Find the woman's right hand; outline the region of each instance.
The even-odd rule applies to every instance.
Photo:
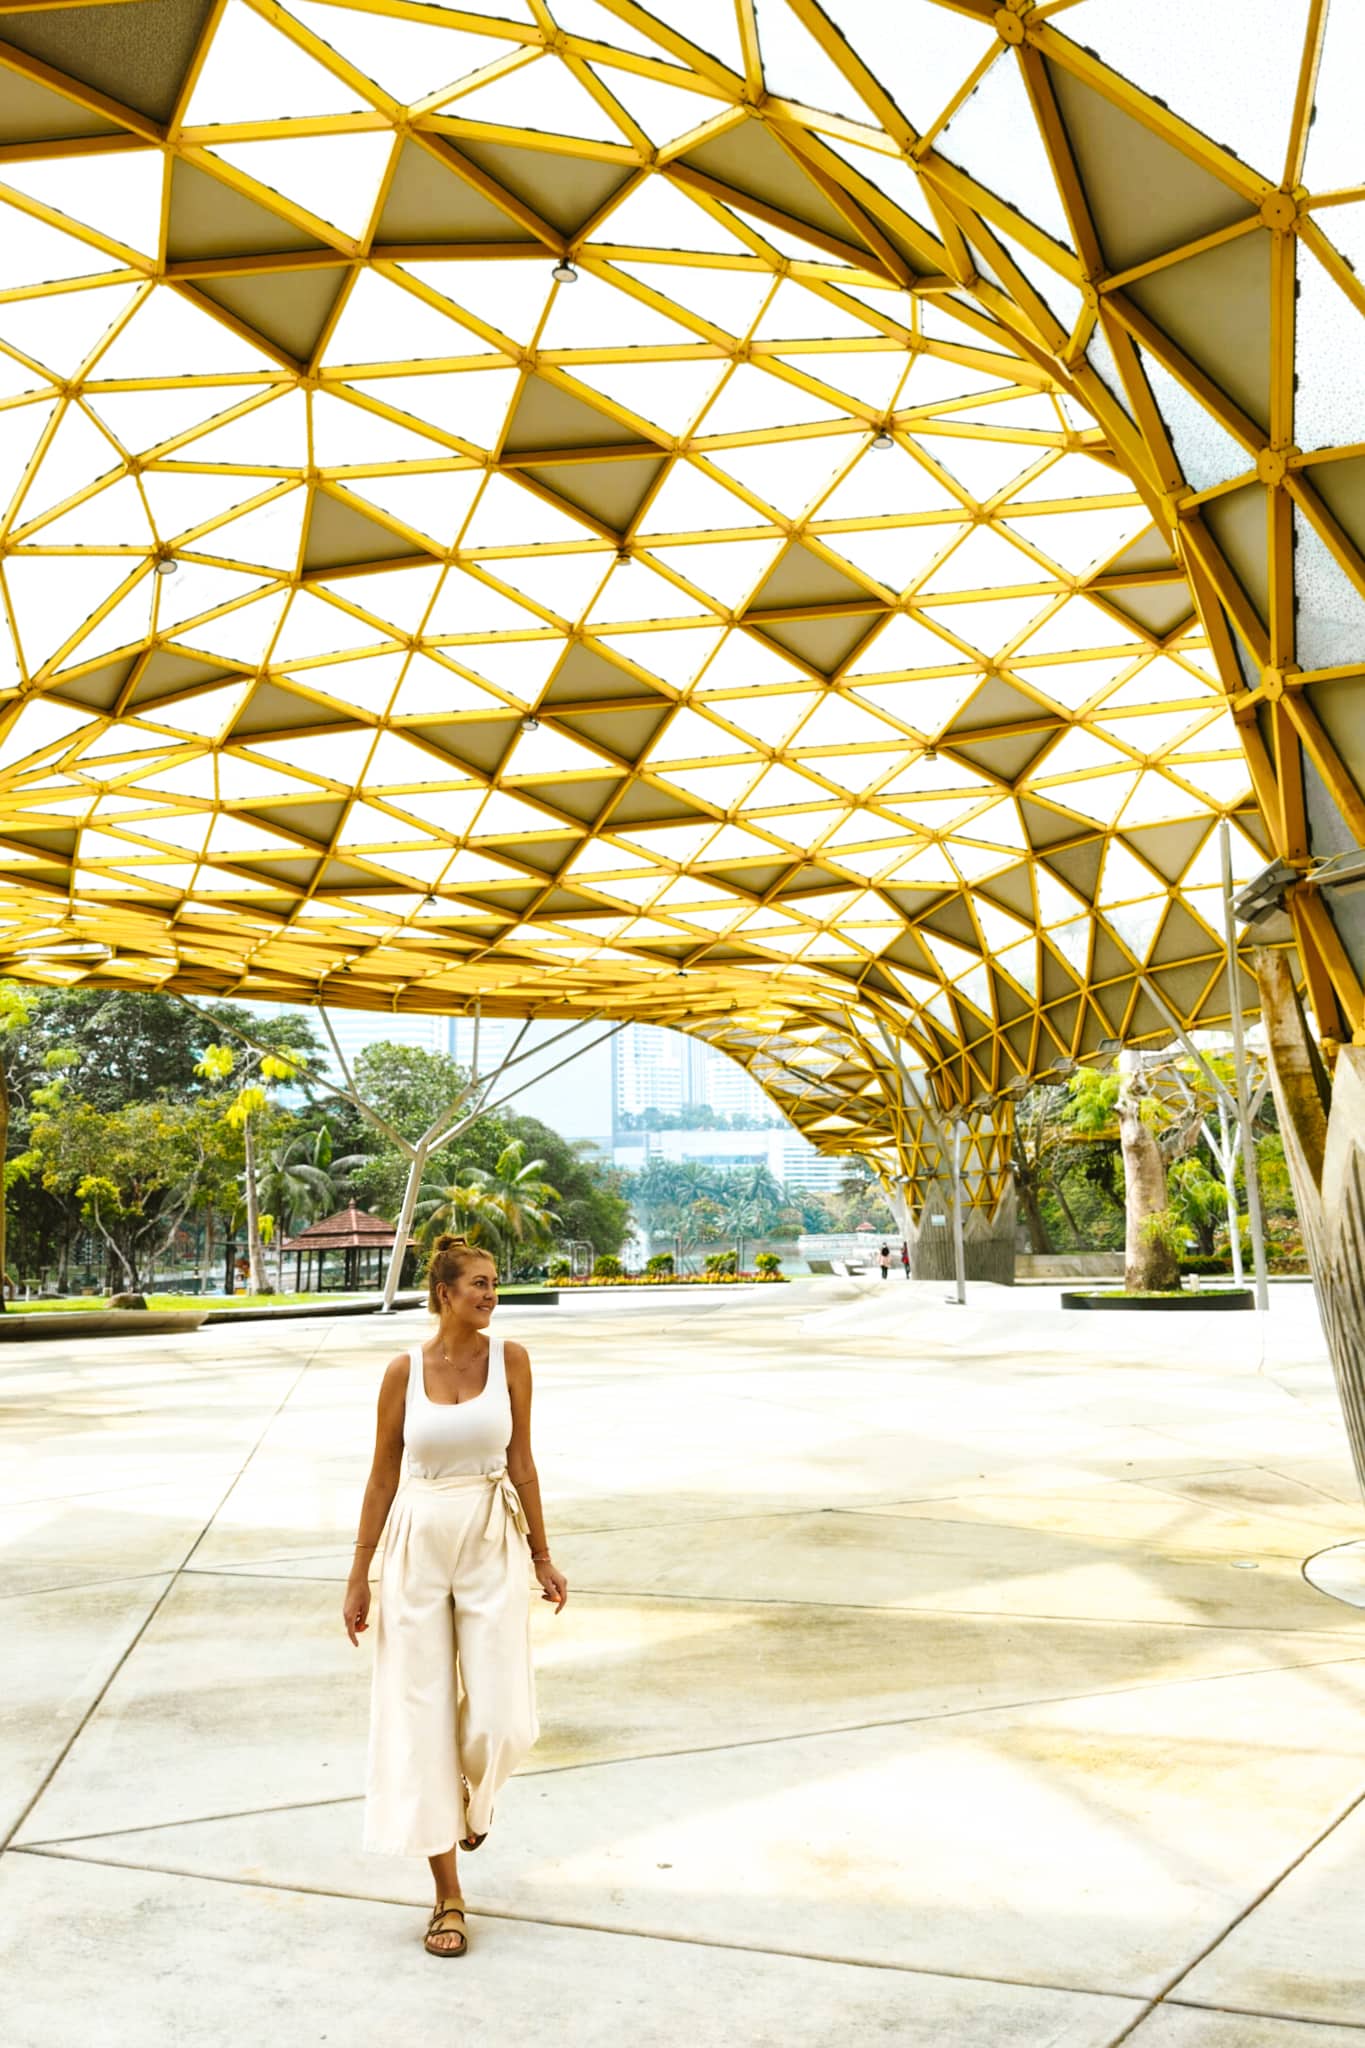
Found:
[[[348,1582],[343,1602],[343,1619],[349,1639],[353,1646],[358,1646],[358,1636],[367,1630],[371,1598],[371,1590],[367,1579]]]

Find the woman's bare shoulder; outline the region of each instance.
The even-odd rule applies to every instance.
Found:
[[[517,1374],[529,1372],[530,1367],[529,1354],[525,1346],[519,1342],[510,1339],[505,1342],[504,1358],[507,1368]]]
[[[388,1392],[400,1388],[405,1389],[410,1365],[411,1352],[403,1352],[393,1356],[386,1365],[381,1384],[381,1392]]]

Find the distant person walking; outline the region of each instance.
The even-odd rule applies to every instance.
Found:
[[[879,1259],[881,1277],[884,1281],[888,1277],[891,1263],[891,1252],[888,1244],[884,1243],[880,1246]]]
[[[902,1239],[900,1253],[904,1276],[908,1282],[911,1277],[911,1261],[908,1240]]]
[[[352,1645],[366,1628],[370,1606],[369,1561],[389,1523],[379,1583],[364,1838],[369,1851],[429,1859],[436,1902],[424,1936],[429,1954],[463,1956],[468,1946],[455,1849],[477,1850],[491,1826],[494,1798],[539,1734],[530,1646],[530,1567],[557,1614],[567,1600],[567,1581],[550,1560],[530,1439],[531,1373],[526,1349],[487,1332],[498,1298],[493,1258],[459,1236],[437,1238],[428,1269],[429,1308],[440,1320],[431,1338],[389,1361],[380,1390],[374,1457],[361,1511],[356,1553],[343,1602],[343,1620]]]

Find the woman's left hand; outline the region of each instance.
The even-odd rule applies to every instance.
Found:
[[[567,1579],[549,1560],[535,1564],[536,1576],[542,1588],[542,1598],[555,1604],[557,1613],[565,1606],[568,1595]]]

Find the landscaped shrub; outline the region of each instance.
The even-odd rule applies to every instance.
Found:
[[[772,1282],[785,1282],[785,1276],[779,1273],[758,1275],[728,1271],[709,1271],[699,1275],[683,1275],[640,1273],[635,1274],[611,1273],[602,1270],[604,1262],[600,1261],[590,1278],[566,1278],[557,1283],[565,1288],[608,1286],[619,1286],[649,1288],[661,1285],[684,1286],[703,1286],[752,1284],[756,1278]]]
[[[1231,1264],[1229,1255],[1208,1255],[1190,1254],[1179,1259],[1180,1276],[1217,1277],[1231,1275]]]
[[[562,1257],[552,1259],[548,1267],[547,1277],[552,1283],[567,1280],[572,1276],[572,1269],[570,1261]]]
[[[620,1259],[616,1255],[602,1254],[597,1257],[594,1265],[592,1277],[596,1280],[621,1278],[624,1270]]]
[[[652,1278],[673,1277],[675,1270],[674,1254],[665,1252],[650,1256],[645,1265],[645,1274]]]
[[[755,1271],[761,1280],[774,1280],[781,1277],[781,1260],[778,1254],[771,1252],[764,1252],[757,1255],[755,1262]]]
[[[704,1270],[707,1275],[732,1275],[737,1273],[737,1253],[733,1249],[709,1254],[704,1259]]]

